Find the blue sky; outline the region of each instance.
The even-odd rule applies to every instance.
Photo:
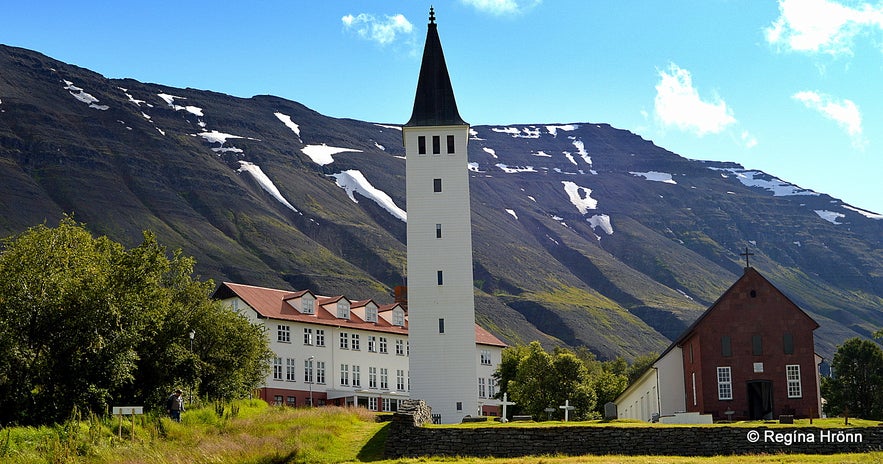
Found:
[[[688,158],[739,162],[749,169],[760,169],[800,186],[829,194],[861,208],[883,214],[883,4],[841,0],[727,1],[449,0],[434,2],[439,30],[461,115],[472,124],[497,125],[582,122],[605,123],[628,130]],[[396,124],[404,123],[410,115],[430,3],[410,0],[346,1],[265,0],[253,2],[214,0],[128,2],[43,0],[6,2],[2,9],[0,43],[32,49],[111,77],[130,77],[141,81],[211,90],[244,97],[267,93],[297,101],[325,115]]]

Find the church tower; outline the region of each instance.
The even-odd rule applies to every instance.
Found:
[[[465,415],[477,415],[478,397],[474,304],[469,180],[467,162],[468,123],[463,121],[458,112],[439,37],[433,9],[431,7],[427,34],[412,115],[402,130],[406,154],[407,245],[408,305],[410,356],[410,398],[425,400],[442,423],[459,423]]]

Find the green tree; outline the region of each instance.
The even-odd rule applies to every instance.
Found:
[[[833,377],[824,379],[822,383],[822,395],[827,400],[826,411],[829,415],[844,415],[872,419],[883,419],[883,349],[873,341],[856,337],[848,340],[838,347],[832,362]]]
[[[66,216],[55,229],[39,225],[19,235],[3,240],[0,250],[0,423],[40,424],[64,420],[74,408],[103,412],[111,404],[143,404],[157,407],[174,386],[204,385],[203,393],[224,397],[245,392],[247,383],[257,384],[255,373],[265,369],[269,354],[266,338],[242,317],[223,312],[208,296],[214,284],[192,279],[193,260],[176,251],[170,256],[151,233],[145,233],[143,243],[129,250],[105,237],[93,237],[83,225]],[[188,331],[198,330],[205,343],[226,344],[227,351],[200,357],[198,352],[189,352]],[[229,352],[237,350],[246,359],[231,363]]]

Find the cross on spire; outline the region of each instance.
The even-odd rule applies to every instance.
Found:
[[[740,253],[740,256],[744,256],[745,257],[746,265],[745,264],[746,269],[750,267],[749,257],[754,255],[754,253],[749,252],[749,250],[747,246],[744,253]]]
[[[435,24],[435,18],[434,9],[431,5],[430,9],[429,18],[430,24]]]

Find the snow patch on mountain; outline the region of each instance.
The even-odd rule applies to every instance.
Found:
[[[199,117],[203,117],[204,115],[202,108],[190,105],[177,105],[175,102],[176,99],[185,100],[186,97],[175,96],[170,94],[160,93],[159,92],[158,96],[170,107],[176,111],[185,111]],[[203,123],[200,125],[204,127]]]
[[[610,218],[610,216],[605,214],[600,215],[594,215],[587,219],[587,221],[591,226],[594,231],[598,227],[608,235],[613,235],[613,230]],[[600,237],[597,238],[600,240]]]
[[[236,171],[240,173],[245,172],[250,174],[259,184],[262,188],[284,205],[296,213],[301,214],[291,203],[287,201],[275,185],[263,171],[259,166],[249,162],[239,160],[240,168]]]
[[[591,166],[592,162],[591,158],[585,149],[584,143],[580,140],[573,137],[569,138],[573,140],[572,143],[577,150],[577,152],[585,162]]]
[[[104,111],[108,110],[110,106],[104,105],[96,105],[100,100],[83,90],[83,89],[76,86],[70,81],[64,80],[65,85],[64,89],[69,91],[70,94],[80,101],[87,104],[91,108]]]
[[[326,165],[334,162],[333,155],[346,152],[360,152],[362,150],[329,146],[324,143],[320,145],[308,145],[300,150],[309,157],[314,163],[321,165]]]
[[[520,129],[514,127],[496,128],[492,128],[492,131],[511,135],[514,138],[525,138],[538,139],[540,136],[540,129],[534,126],[531,126]]]
[[[819,196],[820,194],[808,189],[804,189],[762,172],[754,170],[747,170],[735,168],[729,168],[709,167],[711,170],[728,172],[734,175],[745,186],[765,189],[773,193],[773,196],[793,196],[802,195]],[[729,176],[721,174],[725,178]]]
[[[517,220],[518,220],[518,217],[515,211],[511,209],[505,209],[506,212],[512,216]]]
[[[468,162],[467,164],[467,168],[469,171],[476,172],[476,173],[481,172],[479,169],[479,163],[475,162]]]
[[[482,150],[490,155],[495,158],[499,158],[498,157],[493,149],[486,147],[482,147]]]
[[[502,163],[497,163],[499,164],[494,165],[503,171],[503,172],[507,173],[532,172],[537,172],[533,166],[523,166],[511,167],[507,165]]]
[[[817,215],[823,219],[833,224],[838,225],[843,224],[838,221],[846,216],[844,214],[826,210],[813,210]]]
[[[551,158],[552,155],[548,154],[543,151],[539,151],[535,153],[531,153],[532,156],[543,157],[547,157]]]
[[[635,176],[644,177],[646,180],[671,184],[677,184],[677,182],[673,179],[671,174],[662,172],[652,171],[646,172],[628,172]]]
[[[853,207],[848,205],[840,205],[844,208],[858,213],[870,219],[879,220],[883,220],[883,214],[879,214],[868,211],[858,208]]]
[[[593,210],[597,208],[598,201],[591,197],[592,190],[588,188],[580,186],[573,182],[569,181],[561,181],[568,196],[572,204],[579,210],[581,214],[586,214],[589,210]]]
[[[354,195],[355,192],[370,199],[386,210],[392,215],[403,222],[407,222],[407,213],[403,210],[395,205],[393,201],[389,195],[373,186],[364,176],[359,170],[348,170],[335,174],[331,174],[330,177],[334,177],[338,186],[344,189],[351,200],[356,203],[358,202]]]
[[[274,114],[283,124],[294,132],[297,136],[299,141],[301,141],[301,137],[299,125],[292,121],[291,116],[287,115],[280,112],[275,112]]]
[[[557,138],[557,130],[566,131],[574,131],[580,126],[572,124],[566,125],[549,125],[545,126],[550,135]]]

